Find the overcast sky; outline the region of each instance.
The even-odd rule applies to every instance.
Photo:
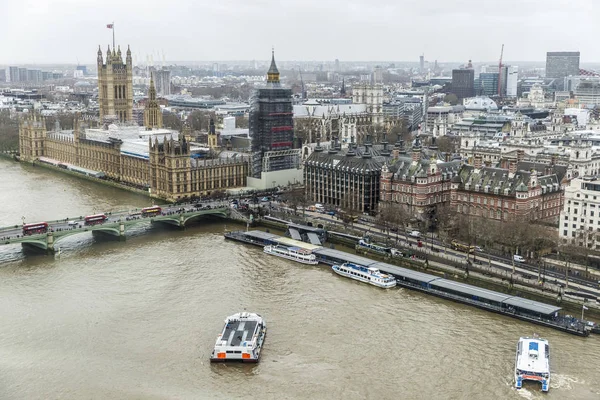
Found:
[[[1,5],[3,38],[0,42],[0,63],[95,63],[98,43],[104,51],[112,40],[111,31],[105,25],[115,21],[116,42],[123,48],[130,44],[139,61],[146,60],[146,54],[165,54],[166,61],[243,60],[268,60],[272,44],[279,60],[304,60],[377,61],[381,60],[416,61],[422,52],[429,61],[493,61],[499,58],[501,44],[505,44],[504,59],[508,61],[543,61],[546,51],[581,51],[581,62],[600,62],[600,48],[597,44],[600,33],[600,0],[266,0],[4,0]]]

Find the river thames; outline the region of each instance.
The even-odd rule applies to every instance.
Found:
[[[60,256],[24,255],[20,245],[0,246],[0,399],[392,399],[600,399],[600,336],[581,338],[404,289],[383,290],[334,275],[327,266],[307,266],[263,254],[261,249],[223,240],[223,230],[236,228],[219,220],[193,226],[184,231],[138,226],[124,242],[94,239],[89,232],[59,240]],[[43,221],[151,205],[148,198],[31,166],[0,160],[0,226]],[[226,316],[244,310],[260,313],[270,327],[259,365],[211,365],[207,360]],[[512,385],[517,338],[537,333],[551,341],[551,390],[543,395],[539,386],[529,385],[517,392]]]

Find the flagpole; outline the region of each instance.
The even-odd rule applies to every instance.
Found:
[[[582,313],[581,320],[583,323],[584,319],[584,310],[586,309],[585,305],[582,305]]]
[[[114,22],[113,20],[112,24],[112,28],[113,40],[113,49],[115,49],[115,33],[114,26],[115,28]]]

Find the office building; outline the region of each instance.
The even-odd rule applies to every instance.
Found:
[[[555,86],[557,90],[563,90],[564,82],[563,83],[564,78],[572,75],[574,76],[579,75],[580,63],[580,52],[547,52],[546,65],[546,78],[552,79],[556,79]]]
[[[15,66],[10,66],[8,69],[8,79],[11,83],[15,83],[20,81],[19,68]]]
[[[28,78],[28,75],[27,68],[25,68],[19,67],[18,70],[19,77],[18,81],[23,82],[27,82]]]
[[[466,98],[472,97],[475,95],[474,78],[474,69],[453,69],[452,72],[452,79],[451,92],[457,96],[459,100]]]
[[[171,71],[164,68],[158,69],[153,72],[156,89],[157,94],[161,96],[167,96],[171,94]]]
[[[0,69],[0,82],[6,82],[7,80],[7,74],[5,69]]]
[[[508,66],[506,84],[506,97],[517,97],[518,89],[518,66]]]
[[[546,67],[546,78],[558,78],[562,79],[570,75],[579,75],[580,63],[580,52],[547,52]]]
[[[594,176],[583,176],[571,180],[570,185],[565,188],[563,209],[560,216],[559,235],[563,243],[567,243],[588,248],[595,251],[600,250],[600,180]]]
[[[106,55],[106,63],[104,63],[102,51],[98,47],[97,57],[98,79],[98,101],[100,108],[100,121],[107,119],[115,119],[121,122],[132,121],[133,117],[133,96],[132,73],[132,62],[131,51],[128,46],[126,57],[126,62],[123,63],[120,47],[116,51],[109,46]]]

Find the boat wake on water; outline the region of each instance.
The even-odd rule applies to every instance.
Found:
[[[586,384],[583,380],[581,381],[576,377],[560,374],[552,374],[552,379],[551,388],[554,389],[572,390],[575,383],[576,384]]]

